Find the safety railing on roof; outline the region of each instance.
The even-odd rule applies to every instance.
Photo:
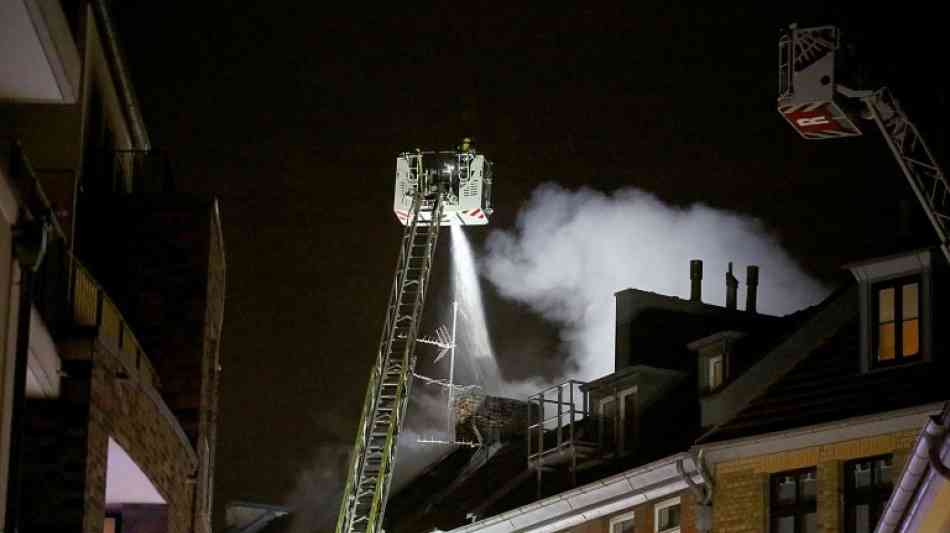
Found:
[[[157,374],[131,328],[113,301],[86,269],[74,257],[73,262],[72,306],[73,318],[76,325],[97,328],[99,340],[115,353],[128,373],[137,377],[142,384],[158,389],[159,382]]]

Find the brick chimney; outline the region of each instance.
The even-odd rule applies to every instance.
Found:
[[[701,302],[702,282],[702,260],[695,259],[690,261],[690,271],[691,287],[690,300],[694,302]]]
[[[738,281],[733,274],[733,263],[729,261],[728,268],[728,272],[725,274],[727,290],[726,297],[726,305],[727,309],[737,309],[737,295]]]
[[[757,288],[758,284],[759,267],[754,265],[749,265],[747,268],[747,275],[746,279],[747,287],[747,291],[746,312],[756,313]]]
[[[455,401],[456,428],[456,438],[461,441],[476,442],[487,444],[494,442],[510,440],[525,434],[529,421],[529,410],[534,406],[525,401],[485,395],[482,391],[473,390],[459,393]]]

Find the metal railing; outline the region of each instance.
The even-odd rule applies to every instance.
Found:
[[[576,485],[576,473],[578,462],[578,454],[597,447],[597,439],[596,424],[591,427],[590,404],[589,393],[583,388],[587,383],[574,380],[570,380],[547,388],[531,396],[528,400],[530,406],[527,432],[528,448],[528,465],[536,471],[538,498],[541,494],[542,482],[542,473],[549,464],[567,463],[572,483]]]
[[[112,300],[86,269],[74,257],[73,262],[72,304],[73,322],[80,326],[97,328],[98,339],[115,353],[130,376],[135,376],[144,385],[157,389],[159,384],[158,376],[155,370],[128,323]]]

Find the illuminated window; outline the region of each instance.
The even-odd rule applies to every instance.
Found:
[[[816,501],[817,487],[815,467],[801,470],[773,474],[770,479],[770,533],[817,533]]]
[[[104,516],[103,527],[103,533],[121,533],[122,529],[122,524],[121,515],[115,513],[111,513]]]
[[[892,460],[889,455],[880,457],[860,459],[846,463],[845,468],[845,517],[846,531],[857,533],[871,533],[874,529],[891,494],[893,486],[893,473]]]
[[[634,533],[634,512],[631,511],[611,518],[609,522],[609,533]]]
[[[655,507],[655,529],[656,533],[680,533],[680,498],[676,497],[659,503]]]
[[[915,358],[920,355],[920,284],[918,279],[905,279],[874,285],[875,320],[874,341],[874,350],[875,362],[881,365],[898,363],[905,359]]]

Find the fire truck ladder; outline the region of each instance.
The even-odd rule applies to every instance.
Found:
[[[917,129],[901,108],[898,102],[886,87],[862,98],[881,131],[886,141],[938,235],[941,249],[949,262],[950,260],[950,201],[947,181],[942,170]]]
[[[347,481],[336,528],[336,533],[377,533],[381,528],[392,477],[399,433],[407,406],[415,358],[414,348],[425,299],[427,286],[438,238],[443,207],[440,193],[428,201],[420,192],[415,195],[409,221],[402,237],[401,250],[392,287],[377,358],[370,377],[361,418],[347,476]],[[426,220],[419,220],[422,213],[427,213]]]

